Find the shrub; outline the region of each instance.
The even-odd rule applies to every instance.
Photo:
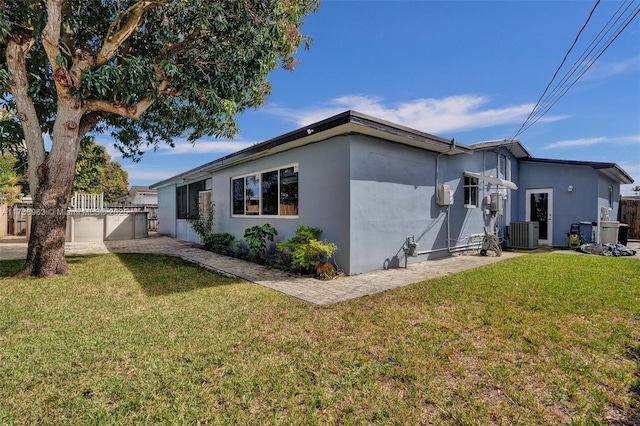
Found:
[[[244,236],[246,242],[249,250],[253,258],[258,261],[266,261],[266,255],[267,241],[273,241],[275,236],[278,235],[278,231],[269,224],[265,224],[261,226],[258,225],[245,229]]]
[[[205,236],[204,241],[204,249],[211,251],[216,253],[227,254],[231,252],[231,248],[235,241],[235,237],[228,233],[212,233]]]
[[[277,245],[280,255],[280,259],[285,269],[296,269],[309,274],[318,264],[332,256],[338,248],[334,243],[318,240],[322,231],[316,228],[300,225],[296,231],[296,236],[284,242]]]
[[[211,232],[216,219],[214,219],[215,213],[215,205],[212,201],[208,206],[200,206],[200,204],[196,202],[195,212],[192,212],[187,219],[187,221],[193,229],[201,238],[203,241]]]

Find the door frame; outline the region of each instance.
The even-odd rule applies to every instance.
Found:
[[[531,216],[530,211],[531,206],[530,195],[533,193],[547,193],[548,197],[547,216],[547,239],[543,239],[539,238],[538,243],[544,245],[553,245],[553,188],[537,188],[533,189],[526,189],[525,192],[526,203],[525,204],[525,221],[531,221]]]

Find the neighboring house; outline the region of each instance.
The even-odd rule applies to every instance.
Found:
[[[269,222],[279,231],[278,242],[290,238],[299,224],[317,227],[323,230],[322,238],[339,245],[334,261],[348,274],[360,273],[404,264],[406,259],[402,248],[408,236],[419,244],[420,257],[407,259],[411,262],[440,257],[477,245],[485,227],[505,239],[510,223],[537,219],[547,232],[541,242],[553,245],[566,245],[570,224],[581,221],[599,221],[600,207],[607,207],[615,220],[620,186],[634,181],[616,164],[534,159],[519,141],[500,141],[465,145],[356,112],[349,111],[245,149],[152,185],[158,192],[159,233],[195,242],[200,241],[185,219],[205,200],[211,198],[216,207],[214,232],[229,232],[241,240],[245,228]]]
[[[158,205],[158,191],[155,189],[151,189],[147,186],[132,186],[129,191],[128,195],[119,198],[117,202],[121,205]]]

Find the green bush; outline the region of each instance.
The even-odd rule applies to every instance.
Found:
[[[206,236],[210,234],[215,223],[215,205],[212,201],[206,208],[201,208],[199,202],[196,202],[195,211],[188,216],[187,221],[195,232],[204,240]]]
[[[259,262],[263,262],[267,260],[266,255],[267,241],[273,241],[275,236],[278,235],[278,231],[269,224],[265,224],[261,226],[258,225],[245,229],[244,236],[249,251],[254,259]]]
[[[210,251],[217,253],[223,254],[227,254],[231,252],[233,243],[235,242],[235,237],[228,233],[212,233],[205,236],[204,241],[204,249]]]
[[[336,244],[320,240],[319,238],[322,231],[317,228],[300,225],[296,231],[296,236],[288,240],[277,245],[280,260],[284,268],[298,270],[308,273],[312,271],[317,264],[331,257],[338,248]]]

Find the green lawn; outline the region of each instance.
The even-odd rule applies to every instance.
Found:
[[[9,277],[20,268],[20,262],[0,261],[0,424],[174,423],[254,424],[639,424],[640,402],[640,260],[536,253],[469,271],[329,307],[316,307],[259,286],[223,277],[161,255],[110,255],[69,258],[72,275],[58,278],[17,280]]]

